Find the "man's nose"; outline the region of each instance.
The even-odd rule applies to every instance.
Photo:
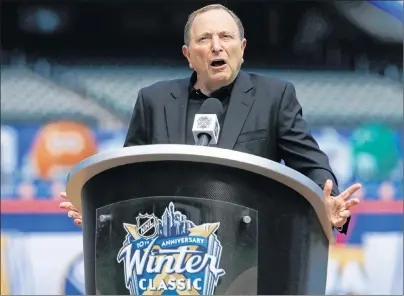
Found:
[[[216,36],[214,38],[213,36],[212,43],[212,51],[214,52],[218,52],[222,51],[222,46],[220,40],[221,39]]]

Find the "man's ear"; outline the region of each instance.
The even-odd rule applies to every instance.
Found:
[[[192,67],[193,69],[190,57],[190,52],[188,46],[184,45],[182,47],[182,52],[185,58],[188,60],[189,66],[192,70]]]
[[[243,39],[241,44],[242,48],[241,48],[243,53],[244,53],[245,47],[246,49],[247,41],[245,38]]]

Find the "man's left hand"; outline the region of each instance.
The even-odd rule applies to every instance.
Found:
[[[347,200],[349,197],[361,188],[361,185],[358,183],[351,186],[336,197],[331,196],[333,185],[332,180],[327,180],[325,184],[323,192],[325,196],[325,205],[328,216],[331,223],[334,227],[339,228],[343,226],[347,221],[351,214],[349,209],[358,204],[360,199],[354,198]]]

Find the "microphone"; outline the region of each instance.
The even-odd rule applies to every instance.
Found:
[[[211,144],[217,144],[219,139],[220,127],[218,117],[222,115],[223,109],[222,103],[218,99],[214,98],[207,98],[203,103],[200,109],[195,116],[192,131],[195,141],[195,145],[200,146],[208,146]]]

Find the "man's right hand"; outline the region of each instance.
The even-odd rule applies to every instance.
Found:
[[[74,219],[74,224],[78,226],[82,226],[82,218],[81,214],[74,206],[71,202],[67,201],[65,202],[61,202],[59,206],[60,208],[68,210],[68,217]],[[67,192],[61,192],[60,195],[61,198],[68,200],[66,193]]]

